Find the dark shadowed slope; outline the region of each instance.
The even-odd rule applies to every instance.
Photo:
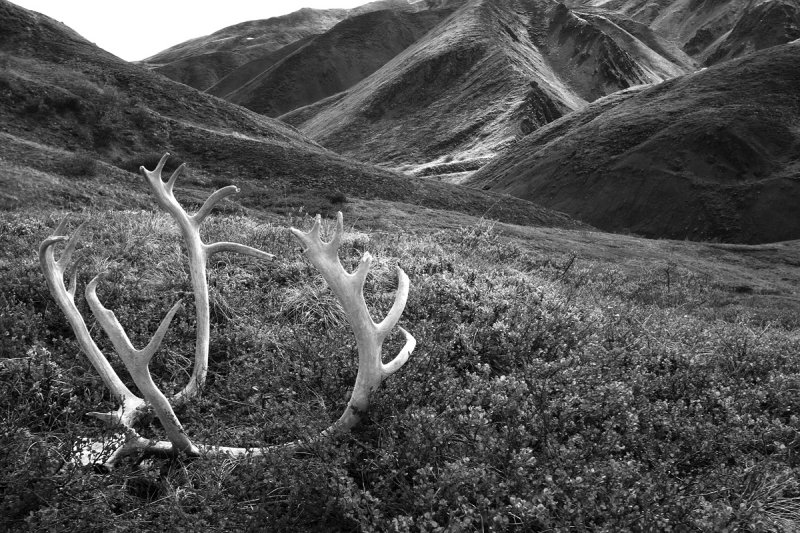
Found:
[[[798,26],[798,0],[568,0],[565,4],[581,9],[595,10],[618,15],[647,25],[654,31],[680,47],[700,63],[709,65],[738,57],[750,52],[789,42],[799,37]]]
[[[644,27],[629,23],[628,19],[609,18],[608,15],[569,9],[561,3],[550,11],[547,37],[536,43],[545,52],[552,67],[586,100],[591,101],[621,89],[640,84],[659,82],[694,70],[694,62],[690,58]]]
[[[702,59],[707,48],[732,28],[751,0],[567,0],[568,5],[583,8],[594,8],[606,11],[615,12],[647,25],[656,32],[677,44],[686,52],[695,58]]]
[[[342,157],[317,145],[288,125],[179,84],[102,51],[66,27],[50,19],[0,0],[0,208],[23,209],[36,205],[54,205],[82,209],[92,206],[108,206],[110,197],[123,207],[144,190],[143,180],[118,169],[111,170],[109,163],[134,171],[152,155],[170,151],[190,163],[191,173],[183,182],[198,188],[232,181],[243,186],[242,204],[259,209],[282,205],[299,206],[334,193],[352,198],[375,198],[481,215],[491,210],[491,216],[503,220],[537,224],[576,225],[567,217],[524,201],[399,175]],[[103,166],[102,176],[75,177],[76,166],[87,162]],[[298,197],[300,203],[284,203]],[[84,154],[74,160],[72,152]]]
[[[269,116],[279,115],[347,89],[371,74],[404,49],[416,41],[452,12],[452,10],[427,10],[416,12],[397,10],[382,10],[348,18],[267,68],[260,59],[244,65],[227,76],[216,85],[207,90],[210,93]]]
[[[800,238],[800,85],[800,41],[772,48],[655,86],[610,97],[535,132],[475,174],[470,182],[476,186],[513,194],[565,212],[607,231],[629,231],[653,237],[708,239],[753,243]]]
[[[241,66],[255,60],[263,60],[282,48],[323,33],[344,19],[364,13],[386,9],[414,11],[428,8],[424,2],[411,3],[406,0],[378,0],[353,9],[318,9],[304,8],[286,15],[260,20],[249,21],[224,28],[210,35],[196,38],[171,47],[142,61],[143,64],[175,80],[201,90],[207,89]]]
[[[706,63],[710,65],[741,56],[745,54],[792,41],[800,37],[800,0],[767,0],[747,8],[733,28],[720,39],[711,46]]]
[[[472,0],[371,76],[343,94],[281,117],[328,148],[363,160],[378,162],[428,175],[474,170],[519,136],[524,135],[599,96],[636,84],[657,82],[688,71],[689,65],[675,64],[608,19],[576,13],[551,0]]]

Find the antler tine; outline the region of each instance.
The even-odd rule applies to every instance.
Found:
[[[377,324],[377,331],[385,337],[392,330],[399,320],[406,305],[410,286],[410,282],[406,273],[397,265],[398,287],[395,295],[395,299],[391,308],[384,320]]]
[[[45,265],[49,269],[60,274],[64,274],[54,257],[54,245],[60,242],[64,242],[69,240],[68,236],[58,235],[51,235],[41,242],[39,250],[40,262],[44,269]]]
[[[406,339],[406,342],[404,346],[393,360],[386,364],[382,365],[383,380],[401,368],[406,363],[414,349],[416,348],[416,339],[408,331],[401,327],[397,328],[403,333]]]
[[[356,270],[352,275],[352,285],[362,291],[366,281],[366,277],[372,264],[373,258],[369,252],[365,252],[362,257]],[[363,299],[363,292],[361,296]]]
[[[68,213],[59,223],[54,231],[51,235],[54,236],[61,236],[66,235],[65,231],[69,217]]]
[[[157,175],[160,180],[162,171],[171,154],[167,151],[161,158],[153,172],[153,174]]]
[[[166,193],[172,194],[173,192],[174,185],[179,177],[183,174],[186,168],[186,164],[182,163],[172,174],[169,179],[165,186]]]
[[[71,260],[73,254],[80,239],[80,234],[86,223],[84,220],[75,230],[69,239],[65,248],[58,262],[58,266],[63,270],[65,270]]]
[[[333,236],[329,242],[327,243],[326,247],[332,250],[338,254],[338,250],[341,244],[341,240],[344,232],[343,223],[343,215],[340,210],[337,214],[337,218],[336,225]]]
[[[275,259],[275,255],[263,251],[243,244],[230,242],[218,242],[208,245],[204,245],[206,253],[209,257],[214,254],[222,252],[232,252],[250,256],[259,259],[271,260]]]
[[[196,225],[200,225],[211,212],[218,203],[229,196],[240,193],[240,189],[234,185],[230,185],[219,189],[210,195],[195,215],[191,217]]]
[[[170,441],[177,450],[195,455],[200,452],[189,439],[166,397],[154,383],[148,365],[160,345],[172,319],[182,304],[181,300],[176,303],[162,320],[156,333],[153,338],[144,349],[138,350],[134,347],[115,314],[103,306],[96,293],[97,283],[105,277],[104,273],[95,277],[86,287],[85,294],[88,303],[98,321],[108,336],[137,386],[153,409],[164,427]]]

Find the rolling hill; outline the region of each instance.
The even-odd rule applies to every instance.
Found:
[[[609,231],[631,232],[645,236],[752,243],[800,238],[800,220],[797,216],[800,183],[800,40],[649,87],[616,94],[532,133],[469,179],[473,185],[530,199]]]
[[[153,155],[169,151],[190,163],[193,175],[186,183],[200,189],[235,182],[243,186],[242,206],[259,210],[282,208],[333,209],[327,199],[378,198],[436,208],[451,209],[481,215],[492,209],[493,216],[508,220],[574,225],[567,217],[523,201],[403,176],[340,156],[316,144],[288,125],[195,90],[102,51],[59,22],[2,0],[0,4],[0,131],[1,205],[7,209],[19,209],[36,203],[75,208],[111,202],[118,207],[136,205],[145,189],[143,181],[123,169],[133,172],[143,163],[152,164]],[[102,176],[73,176],[75,163],[101,165]]]
[[[453,11],[450,9],[411,12],[404,10],[382,10],[349,17],[321,35],[296,46],[290,45],[280,50],[286,56],[274,61],[272,56],[256,59],[238,68],[207,90],[207,92],[266,115],[277,116],[340,92],[351,87],[374,72],[392,58],[420,38]]]
[[[267,57],[283,48],[323,33],[346,18],[370,12],[389,9],[398,11],[411,12],[427,8],[432,1],[388,0],[377,0],[353,9],[320,9],[304,8],[286,15],[245,22],[224,28],[211,34],[180,43],[141,61],[142,64],[180,82],[201,90],[207,89],[239,67],[252,61]]]

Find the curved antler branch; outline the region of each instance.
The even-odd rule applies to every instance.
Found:
[[[198,211],[192,218],[195,224],[200,225],[211,212],[217,204],[229,196],[237,194],[241,191],[236,185],[230,185],[219,189],[210,195]]]
[[[69,239],[65,234],[67,222],[66,216],[59,224],[54,233],[42,242],[39,249],[40,264],[51,294],[64,313],[74,333],[81,349],[97,372],[115,400],[121,404],[117,411],[106,413],[93,412],[88,414],[109,423],[130,426],[145,410],[145,401],[133,394],[121,380],[107,359],[97,346],[90,334],[84,320],[76,306],[74,299],[77,282],[77,268],[74,268],[68,289],[64,283],[64,274],[68,267],[79,240],[79,234],[84,225],[80,225]],[[54,246],[62,241],[67,243],[60,259],[56,262]]]
[[[406,337],[406,345],[389,364],[383,364],[381,359],[382,343],[400,318],[408,297],[409,283],[407,275],[398,267],[398,287],[394,303],[387,317],[378,325],[372,320],[363,295],[363,289],[372,258],[368,252],[364,254],[356,271],[351,274],[346,271],[339,260],[338,252],[343,232],[343,216],[339,211],[333,238],[328,242],[323,242],[320,237],[321,217],[317,216],[310,231],[306,232],[291,227],[292,233],[304,247],[304,253],[321,274],[342,306],[355,335],[359,354],[358,372],[352,394],[347,408],[338,421],[327,430],[326,434],[338,429],[350,429],[359,422],[361,414],[368,409],[370,392],[378,387],[383,380],[404,365],[416,345],[415,337],[401,328]]]
[[[160,345],[172,319],[181,306],[183,301],[177,302],[162,320],[156,334],[144,349],[138,350],[132,345],[127,334],[114,313],[103,306],[96,293],[97,284],[105,275],[99,274],[86,286],[85,295],[88,303],[99,323],[109,337],[135,383],[155,412],[162,424],[170,441],[177,450],[195,455],[199,452],[186,434],[167,398],[155,384],[149,370],[149,363]]]
[[[275,255],[242,244],[230,242],[219,242],[204,246],[207,254],[208,258],[217,253],[224,252],[232,252],[250,256],[258,259],[271,260],[275,259]]]

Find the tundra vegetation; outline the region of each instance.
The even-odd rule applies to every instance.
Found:
[[[347,225],[337,252],[347,272],[355,272],[365,251],[374,257],[363,291],[374,317],[393,313],[399,264],[411,285],[400,324],[417,338],[417,347],[404,366],[371,394],[369,407],[353,430],[324,433],[346,408],[358,369],[357,347],[344,310],[287,228],[313,229],[315,220],[295,210],[266,221],[225,211],[204,217],[203,242],[231,241],[276,255],[270,262],[242,254],[213,254],[208,261],[209,328],[208,367],[202,394],[172,404],[188,440],[271,451],[261,456],[195,452],[167,458],[132,454],[103,467],[125,435],[87,412],[113,412],[119,405],[82,351],[66,317],[51,295],[36,253],[65,214],[36,209],[3,212],[0,229],[0,521],[10,530],[321,531],[477,531],[796,530],[800,524],[800,487],[797,480],[800,397],[800,342],[797,315],[776,306],[769,314],[728,303],[736,296],[710,272],[667,264],[627,268],[569,253],[538,252],[507,237],[486,221],[450,229],[416,227],[367,232]],[[112,310],[135,347],[146,346],[177,299],[184,299],[148,368],[165,397],[181,396],[194,374],[197,323],[192,275],[181,233],[170,215],[154,210],[95,210],[88,219],[66,277],[76,272],[75,303],[95,343],[129,390],[138,391],[82,294],[96,273],[107,272],[97,289],[104,306]],[[143,412],[137,430],[143,439],[168,442],[170,428],[157,416]],[[106,443],[106,455],[84,467],[86,441]],[[385,352],[401,353],[407,339],[397,332],[386,339]],[[316,230],[329,240],[337,223],[325,220]]]

